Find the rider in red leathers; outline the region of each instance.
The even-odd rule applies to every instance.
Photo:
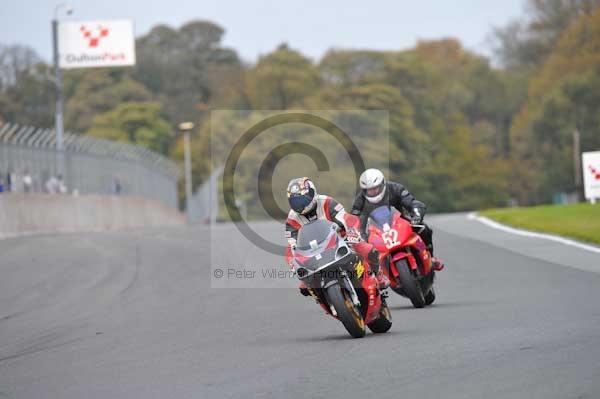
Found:
[[[389,288],[389,280],[379,269],[379,253],[373,246],[362,239],[359,229],[347,226],[344,219],[345,213],[344,206],[329,196],[317,194],[315,185],[309,178],[303,177],[290,180],[287,189],[288,202],[291,208],[286,221],[286,230],[285,234],[288,244],[285,255],[288,265],[293,269],[292,252],[295,247],[298,232],[302,225],[306,224],[315,219],[324,219],[336,223],[340,228],[345,238],[351,245],[355,252],[361,256],[369,265],[371,270],[376,274],[381,289]],[[299,289],[303,295],[308,296],[310,292],[302,282]]]

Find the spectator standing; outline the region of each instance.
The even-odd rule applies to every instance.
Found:
[[[31,175],[28,171],[29,170],[25,170],[25,172],[22,178],[23,188],[23,192],[26,193],[31,193],[33,190],[33,179]]]
[[[14,193],[15,193],[19,192],[18,175],[16,171],[17,170],[13,170],[10,175],[10,191]]]
[[[119,179],[114,177],[112,190],[113,194],[118,196],[121,194],[122,190],[122,186]]]
[[[22,188],[22,183],[21,178],[19,173],[16,170],[11,173],[10,180],[11,184],[9,185],[11,186],[10,191],[14,193],[18,193],[23,191]]]
[[[6,186],[5,188],[7,192],[13,191],[12,190],[12,183],[11,185],[12,179],[12,175],[10,169],[8,169],[6,176]]]
[[[57,180],[58,180],[57,192],[60,194],[66,194],[68,190],[64,182],[63,177],[60,173]]]
[[[52,174],[46,182],[45,185],[46,192],[49,194],[58,194],[59,190],[59,182],[57,178],[53,175]]]

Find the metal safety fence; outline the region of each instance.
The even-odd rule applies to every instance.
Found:
[[[4,186],[10,185],[11,191],[34,192],[48,192],[51,188],[50,182],[59,182],[65,192],[77,195],[92,194],[133,195],[158,200],[174,208],[178,206],[177,184],[180,176],[180,168],[176,163],[152,151],[135,145],[68,133],[64,135],[63,150],[59,151],[56,145],[54,130],[6,123],[0,127],[0,179]]]
[[[195,223],[213,224],[216,222],[219,215],[219,195],[218,191],[219,185],[219,179],[223,172],[223,167],[219,167],[214,170],[208,178],[201,184],[193,195],[189,205],[191,205],[188,216],[190,222]]]

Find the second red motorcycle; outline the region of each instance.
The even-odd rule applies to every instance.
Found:
[[[434,302],[436,297],[433,286],[435,274],[431,255],[427,249],[425,244],[418,234],[426,226],[422,225],[414,225],[402,217],[401,213],[394,208],[386,206],[381,206],[372,211],[368,219],[366,230],[368,234],[368,241],[375,246],[380,253],[380,263],[384,271],[390,280],[390,288],[397,293],[408,298],[415,308],[421,308]]]

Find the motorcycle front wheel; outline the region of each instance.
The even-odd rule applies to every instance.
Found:
[[[349,293],[338,284],[336,284],[326,289],[327,301],[333,306],[337,314],[337,316],[351,336],[355,338],[361,338],[365,336],[366,330],[364,320],[359,310],[351,301]]]
[[[403,291],[410,300],[415,308],[423,308],[426,303],[422,289],[422,288],[416,277],[411,270],[409,265],[406,259],[401,259],[395,263],[399,276],[400,281]]]

